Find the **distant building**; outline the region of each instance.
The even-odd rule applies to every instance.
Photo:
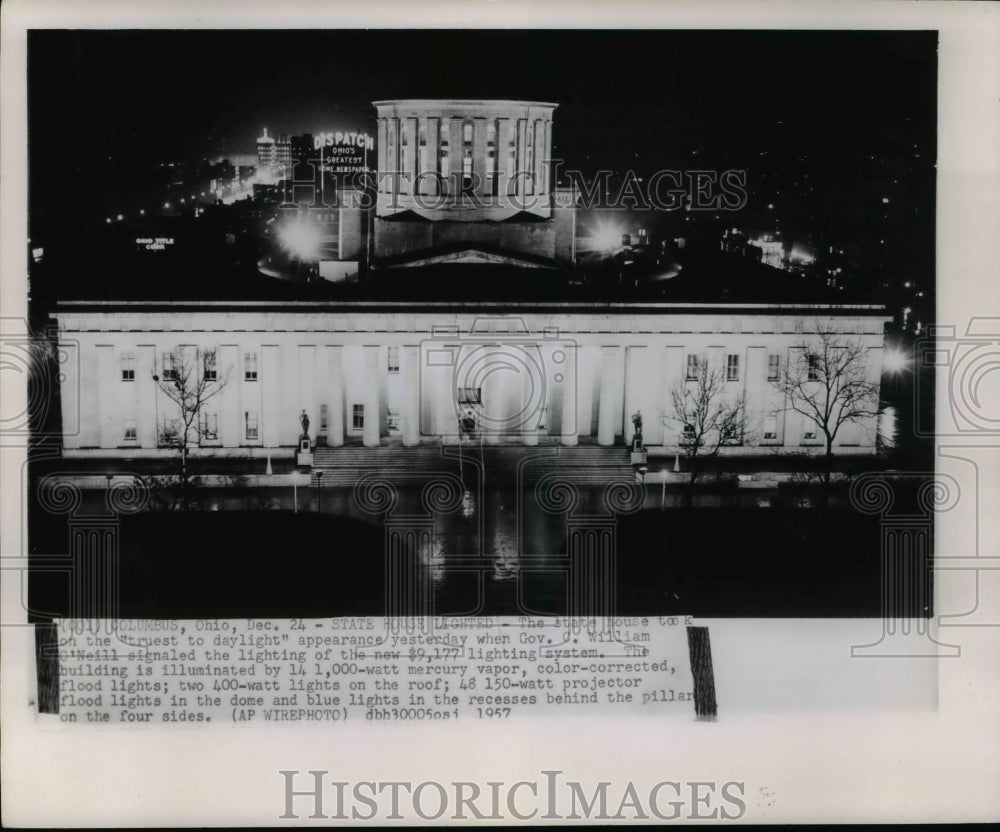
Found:
[[[257,167],[260,172],[274,172],[277,160],[275,139],[268,134],[268,128],[264,127],[261,136],[257,138]]]

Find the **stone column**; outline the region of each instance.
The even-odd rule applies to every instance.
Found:
[[[380,440],[380,419],[379,382],[380,378],[378,362],[379,350],[377,346],[365,346],[363,350],[364,354],[364,414],[363,443],[365,447],[378,447]]]
[[[545,405],[547,396],[543,378],[532,368],[527,368],[522,373],[521,379],[520,400],[521,437],[523,445],[530,446],[537,446],[539,433],[538,424],[542,414],[541,408]],[[538,346],[525,346],[526,360],[532,362],[545,374]],[[536,389],[536,385],[541,385],[541,389]]]
[[[119,443],[118,412],[117,391],[116,384],[120,384],[120,369],[116,366],[117,352],[115,348],[109,345],[98,345],[95,350],[97,357],[97,377],[96,382],[99,418],[98,443],[100,448],[115,448]],[[179,416],[179,408],[175,404],[176,412]]]
[[[514,175],[516,179],[515,195],[520,198],[519,204],[523,205],[523,198],[526,193],[526,176],[531,173],[527,168],[527,119],[518,119],[517,126],[517,140]]]
[[[473,145],[473,172],[477,195],[484,196],[489,194],[488,184],[486,176],[486,142],[487,122],[486,118],[474,118]]]
[[[570,343],[564,349],[566,358],[563,366],[558,371],[563,375],[562,388],[561,419],[561,444],[565,446],[576,446],[578,442],[579,425],[578,400],[577,357],[578,344]]]
[[[494,371],[484,373],[484,383],[482,391],[484,418],[483,431],[484,440],[488,444],[499,444],[504,402],[501,400],[504,394],[503,373],[494,369],[504,361],[500,346],[495,344],[490,344],[481,347],[486,353],[481,365]]]
[[[377,155],[378,173],[386,170],[388,143],[388,138],[387,119],[383,117],[378,119],[378,138]],[[378,183],[378,191],[382,192],[386,189],[380,179]]]
[[[496,161],[498,177],[498,186],[497,193],[500,198],[500,204],[505,206],[509,203],[506,197],[509,178],[507,171],[509,155],[509,146],[512,127],[510,118],[499,118],[498,122],[496,152]]]
[[[78,343],[73,340],[59,340],[59,354],[66,357],[60,363],[60,371],[64,380],[60,383],[60,394],[62,421],[63,447],[69,449],[78,448],[80,444],[81,428],[81,376],[80,371],[83,358]],[[142,359],[143,349],[136,349],[136,365],[137,385],[142,372],[151,385],[152,368],[147,366]],[[145,419],[140,425],[140,436],[145,437],[145,432],[148,428]],[[147,398],[151,404],[155,402],[155,389]],[[152,418],[155,425],[155,409]],[[155,434],[152,446],[155,447]]]
[[[616,424],[622,416],[622,403],[618,394],[620,388],[618,360],[620,351],[620,347],[602,347],[602,353],[599,402],[598,431],[598,444],[602,446],[612,446],[614,442]]]
[[[623,429],[626,444],[631,445],[635,432],[635,427],[632,421],[632,416],[635,412],[643,410],[640,404],[644,397],[642,393],[644,386],[652,382],[652,378],[643,378],[642,371],[646,353],[646,347],[633,345],[625,348],[626,360],[625,374],[624,407],[625,417]],[[644,414],[645,420],[649,420],[652,416],[648,409]]]
[[[344,398],[344,385],[342,365],[342,359],[343,347],[337,346],[328,348],[329,375],[328,382],[329,397],[328,414],[327,443],[331,446],[342,446],[344,442],[344,421],[345,417]]]
[[[403,445],[409,447],[418,445],[420,438],[420,383],[419,348],[407,346],[401,349],[401,370],[403,377],[402,429]]]

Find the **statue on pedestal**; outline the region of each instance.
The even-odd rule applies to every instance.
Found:
[[[642,432],[643,422],[641,414],[641,411],[637,411],[632,417],[632,421],[634,426],[633,447],[634,450],[641,450],[643,447],[643,439]]]
[[[300,435],[300,439],[309,439],[309,432],[310,420],[304,409],[303,409],[300,416],[300,420],[302,431]]]

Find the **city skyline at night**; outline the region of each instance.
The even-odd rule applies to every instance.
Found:
[[[854,251],[866,276],[890,269],[926,286],[933,282],[936,39],[934,33],[905,32],[410,31],[34,31],[29,38],[29,83],[34,104],[29,117],[32,236],[46,241],[48,254],[87,244],[74,232],[120,216],[131,219],[162,206],[156,168],[253,153],[262,128],[289,135],[340,130],[374,132],[374,101],[394,96],[534,99],[559,103],[552,158],[583,177],[632,173],[644,179],[661,170],[746,170],[747,206],[720,222],[807,245],[811,238]],[[420,60],[428,51],[444,58],[434,63]]]

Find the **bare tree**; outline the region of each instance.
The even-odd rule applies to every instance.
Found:
[[[154,372],[153,379],[171,403],[158,430],[159,445],[175,449],[179,462],[179,474],[174,478],[157,478],[156,490],[179,494],[179,499],[171,498],[169,502],[173,507],[188,508],[191,503],[191,488],[197,484],[197,479],[191,476],[188,467],[188,457],[190,449],[199,445],[203,440],[217,438],[218,432],[217,415],[208,411],[205,405],[225,388],[229,377],[229,367],[222,371],[217,366],[217,350],[188,347],[178,347],[162,355],[161,375]]]
[[[843,336],[829,329],[820,328],[815,337],[794,347],[786,365],[780,368],[777,378],[770,383],[785,396],[785,408],[800,414],[814,424],[825,440],[823,484],[829,486],[832,469],[833,446],[838,433],[845,424],[856,423],[879,416],[880,384],[870,378],[871,365],[870,350],[860,339]]]
[[[688,379],[676,382],[670,393],[670,407],[662,416],[665,425],[679,425],[681,432],[679,445],[689,464],[689,486],[693,489],[700,472],[695,462],[697,457],[716,457],[723,447],[742,444],[750,427],[745,395],[742,390],[731,391],[732,384],[727,380],[727,369],[719,362],[709,362],[705,356],[700,356],[692,378],[690,367]]]

